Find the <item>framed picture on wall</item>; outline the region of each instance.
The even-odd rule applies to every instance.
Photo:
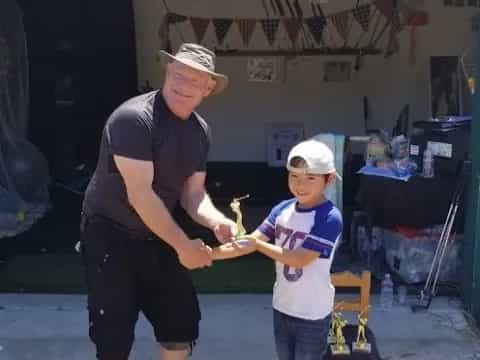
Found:
[[[255,82],[275,82],[278,78],[278,70],[277,61],[275,57],[253,57],[248,59],[247,64],[247,75],[248,81]]]
[[[456,116],[461,115],[461,76],[459,64],[459,58],[456,56],[432,56],[430,59],[430,95],[431,117],[436,118],[444,116]]]
[[[304,125],[300,123],[272,123],[267,125],[267,129],[266,133],[267,137],[267,157],[269,166],[274,167],[282,167],[286,165],[288,154],[292,147],[301,141],[305,139]]]

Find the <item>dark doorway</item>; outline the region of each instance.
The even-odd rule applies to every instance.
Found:
[[[29,127],[29,139],[37,145],[47,158],[53,179],[62,179],[69,176],[77,165],[83,163],[90,167],[95,165],[102,128],[110,112],[125,99],[136,94],[136,66],[133,11],[131,0],[47,0],[43,1],[31,0],[18,0],[23,11],[29,57],[31,100]]]
[[[81,174],[80,183],[84,184],[96,163],[102,128],[108,116],[121,102],[137,94],[136,54],[133,12],[131,0],[43,0],[17,0],[23,12],[28,51],[30,90],[30,111],[28,123],[28,139],[35,144],[48,160],[51,177],[50,195],[51,209],[28,230],[14,237],[4,240],[0,249],[0,266],[3,259],[9,259],[20,253],[55,252],[74,252],[74,244],[78,241],[80,212],[83,196],[59,185],[73,183]],[[80,174],[75,168],[84,163],[86,170]]]

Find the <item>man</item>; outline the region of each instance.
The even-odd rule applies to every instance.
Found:
[[[185,359],[191,350],[192,343],[197,339],[200,314],[196,293],[187,270],[211,265],[210,249],[199,239],[190,240],[172,218],[170,212],[178,201],[195,221],[213,230],[218,240],[224,242],[236,234],[236,225],[215,208],[205,190],[206,165],[209,142],[208,126],[194,110],[209,95],[219,93],[227,86],[227,77],[214,71],[215,54],[197,44],[183,44],[174,56],[161,50],[161,55],[171,61],[166,66],[166,76],[162,89],[130,99],[116,109],[109,118],[104,128],[97,167],[85,194],[82,221],[82,252],[86,268],[90,325],[89,334],[97,349],[97,358],[102,360],[127,359],[134,339],[134,327],[141,310],[153,327],[156,338],[160,344],[162,360]]]

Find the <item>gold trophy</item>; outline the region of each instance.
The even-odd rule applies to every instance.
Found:
[[[235,214],[236,214],[236,220],[237,232],[233,238],[238,239],[246,235],[246,230],[242,222],[243,222],[243,218],[242,213],[240,207],[240,201],[249,198],[249,194],[246,195],[238,198],[233,198],[232,202],[230,203],[230,207]]]
[[[342,313],[337,313],[337,315],[335,330],[335,344],[330,345],[331,352],[333,356],[338,355],[350,355],[350,349],[345,340],[342,329],[345,327],[348,322],[341,317]]]
[[[329,329],[327,343],[330,344],[334,344],[335,342],[335,335],[336,321],[337,313],[333,312],[332,315],[330,327]]]
[[[358,329],[356,342],[352,342],[352,351],[354,352],[371,353],[371,345],[372,344],[368,343],[365,333],[365,330],[368,319],[367,317],[362,317],[362,312],[358,317]]]
[[[332,316],[331,323],[330,327],[327,340],[328,344],[335,344],[336,342],[336,330],[339,323],[339,320],[341,320],[341,313],[333,311]]]
[[[339,302],[341,303],[335,304],[332,314],[330,328],[328,334],[327,344],[335,344],[336,342],[336,336],[335,336],[337,325],[338,327],[339,320],[341,320],[342,313],[338,311],[337,310],[337,309],[341,310],[343,305],[344,301]]]

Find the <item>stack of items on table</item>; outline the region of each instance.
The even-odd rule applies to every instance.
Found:
[[[358,215],[365,217],[365,227],[356,227],[355,214],[352,223],[353,243],[362,258],[368,258],[369,264],[373,252],[377,260],[383,253],[389,267],[409,284],[425,281],[433,264],[438,262],[438,248],[441,256],[440,281],[457,281],[459,277],[459,254],[463,230],[464,205],[463,194],[466,180],[470,174],[469,148],[471,117],[452,116],[426,121],[418,121],[414,123],[412,134],[408,139],[402,135],[391,137],[385,132],[371,135],[366,150],[366,164],[360,171],[360,183],[356,201],[362,211]]]
[[[360,225],[356,229],[356,238],[357,250],[361,256],[365,257],[368,251],[375,252],[381,249],[384,249],[385,259],[387,264],[390,269],[389,272],[395,273],[405,282],[410,284],[424,282],[426,280],[432,264],[442,231],[444,225],[434,225],[421,228],[411,228],[403,226],[396,226],[390,229],[377,227],[373,227],[371,231],[371,238],[369,238],[367,230],[365,226]],[[460,248],[464,234],[457,234],[451,233],[450,240],[443,261],[439,280],[442,282],[458,282],[460,273]]]
[[[380,133],[371,135],[366,148],[366,165],[359,170],[359,174],[381,176],[391,178],[398,180],[408,181],[411,176],[416,174],[417,170],[417,164],[409,158],[409,141],[403,134],[392,138],[385,132]]]

